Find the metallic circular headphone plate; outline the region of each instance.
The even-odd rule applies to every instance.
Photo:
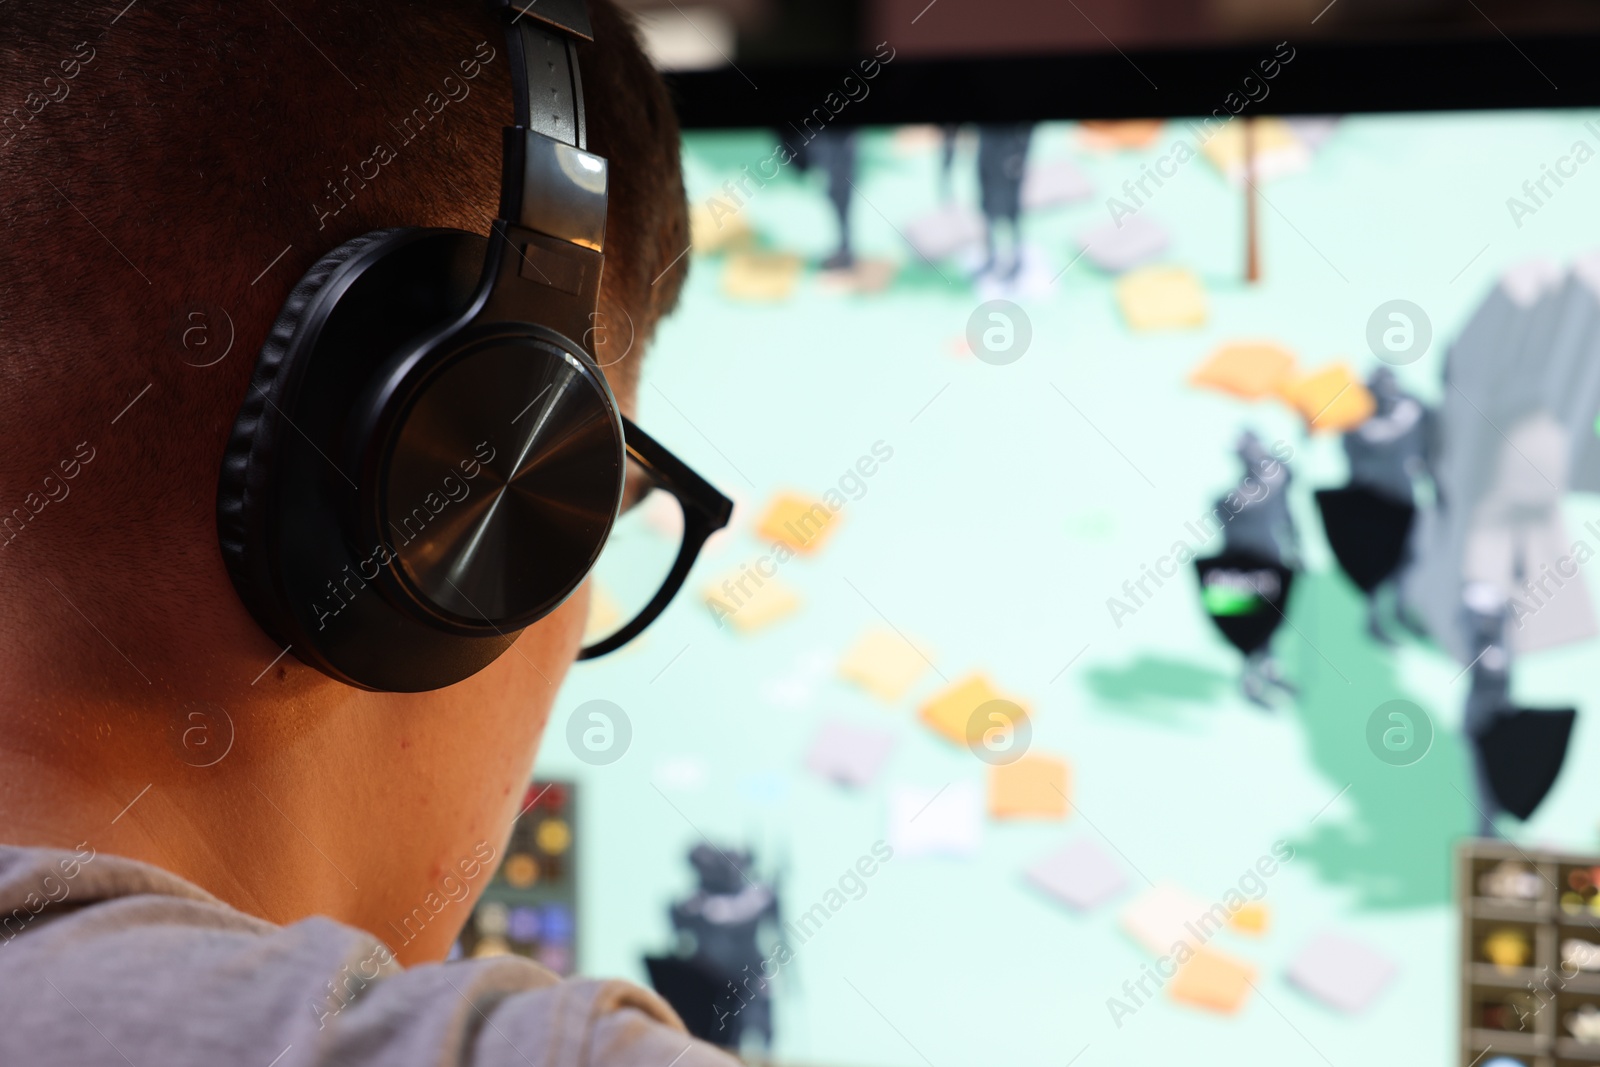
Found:
[[[390,569],[411,601],[436,623],[466,634],[518,630],[552,611],[579,586],[600,554],[615,518],[622,493],[625,455],[620,421],[606,385],[592,366],[552,341],[506,325],[474,339],[425,370],[417,386],[396,397],[398,415],[389,420],[377,488],[377,532],[394,550]]]

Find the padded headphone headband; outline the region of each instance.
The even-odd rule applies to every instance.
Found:
[[[507,40],[512,70],[516,125],[581,149],[587,149],[586,126],[575,41],[568,31],[547,21],[510,15]]]
[[[608,188],[607,161],[587,151],[586,116],[575,40],[589,37],[588,17],[581,0],[490,0],[506,16],[508,49],[513,76],[516,124],[504,131],[500,220],[509,226],[597,253],[588,265],[570,251],[540,240],[522,241],[517,260],[486,264],[486,271],[510,266],[516,274],[568,292],[592,287],[598,293],[599,255],[603,250]],[[517,241],[517,234],[507,233],[508,240]]]

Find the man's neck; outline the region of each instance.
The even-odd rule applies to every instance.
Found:
[[[407,964],[441,957],[468,910],[452,905],[452,915],[403,948],[389,927],[394,917],[407,915],[419,893],[398,888],[408,885],[390,825],[364,826],[347,814],[370,809],[385,781],[374,782],[368,765],[353,765],[347,755],[361,749],[370,716],[393,717],[380,695],[361,693],[312,675],[310,692],[275,696],[271,688],[224,711],[218,702],[175,699],[142,706],[52,707],[48,715],[15,716],[0,740],[0,843],[73,849],[85,843],[97,852],[141,860],[183,878],[243,912],[283,925],[319,913],[363,928],[386,941]],[[395,808],[405,808],[404,786],[392,781]],[[35,703],[14,692],[10,707]]]

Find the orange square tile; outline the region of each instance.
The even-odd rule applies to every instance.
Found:
[[[925,724],[955,744],[965,747],[967,743],[967,732],[970,720],[980,706],[993,700],[1008,699],[994,687],[988,678],[980,673],[974,673],[942,689],[926,701],[919,710],[919,716]],[[1016,707],[1025,718],[1029,709],[1017,703]]]
[[[1069,769],[1065,760],[1037,753],[1026,755],[1012,763],[992,766],[989,778],[989,812],[993,818],[1020,818],[1065,819],[1067,812],[1069,794]]]
[[[1300,413],[1311,433],[1341,433],[1358,426],[1373,414],[1376,408],[1375,401],[1370,392],[1345,363],[1333,363],[1304,376],[1287,382],[1283,390],[1283,398]]]
[[[1197,387],[1213,389],[1244,399],[1255,400],[1279,394],[1296,372],[1296,358],[1293,353],[1271,342],[1257,341],[1240,341],[1223,345],[1191,373],[1189,383]]]
[[[1153,145],[1159,137],[1163,126],[1163,120],[1157,119],[1139,120],[1087,120],[1080,123],[1079,132],[1080,141],[1085,148],[1103,151],[1123,149],[1141,149]]]
[[[1247,962],[1210,948],[1201,947],[1189,961],[1181,965],[1168,985],[1169,995],[1177,1001],[1222,1014],[1231,1014],[1237,1012],[1249,994],[1256,973],[1254,967]]]

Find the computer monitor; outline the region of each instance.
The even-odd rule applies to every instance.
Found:
[[[639,406],[647,424],[736,501],[731,527],[708,546],[681,597],[634,647],[573,668],[548,729],[540,773],[581,785],[580,970],[646,979],[646,956],[724,965],[718,1029],[785,1064],[1473,1064],[1567,1067],[1600,1057],[1599,752],[1589,705],[1600,663],[1592,562],[1600,551],[1600,113],[1572,109],[1276,117],[1271,96],[1238,110],[1151,121],[869,125],[787,123],[686,133],[683,160],[695,225],[688,286],[645,361]],[[643,595],[676,546],[671,502],[650,498],[626,516],[594,580],[596,626]],[[1268,44],[1237,85],[1240,100],[1294,79],[1299,54]],[[617,355],[637,342],[630,323],[606,323],[597,350]],[[839,77],[840,102],[873,86],[865,63]]]

